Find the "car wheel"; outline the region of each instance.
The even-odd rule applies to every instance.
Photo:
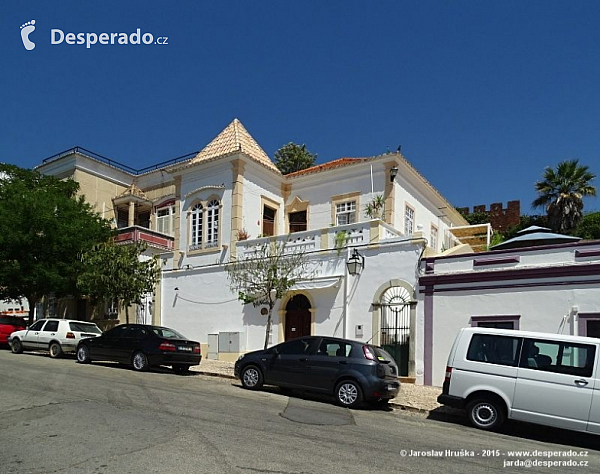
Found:
[[[336,399],[339,404],[343,406],[353,408],[359,405],[362,401],[362,392],[360,387],[356,381],[350,380],[344,380],[337,385],[335,392]]]
[[[61,356],[63,352],[61,347],[59,343],[55,342],[54,342],[50,344],[49,349],[49,354],[51,358],[57,358]]]
[[[146,356],[143,352],[139,351],[133,354],[132,360],[132,364],[133,368],[137,371],[143,371],[147,369],[149,365],[148,360]]]
[[[17,354],[21,354],[23,351],[23,347],[21,341],[18,339],[14,339],[11,343],[11,349],[13,353]]]
[[[173,365],[172,368],[175,373],[178,374],[182,375],[188,373],[190,369],[190,366],[188,365]]]
[[[261,388],[263,384],[263,377],[261,372],[259,368],[253,365],[249,365],[242,370],[241,375],[241,381],[244,388],[254,390]]]
[[[91,361],[89,348],[85,345],[80,345],[77,349],[76,354],[76,358],[78,363],[85,364],[90,363]]]
[[[484,430],[494,430],[500,427],[504,421],[505,417],[502,405],[498,402],[492,399],[476,399],[467,404],[467,413],[470,423],[475,427]]]

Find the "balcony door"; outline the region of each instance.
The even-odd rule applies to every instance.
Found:
[[[271,236],[275,235],[275,228],[276,210],[264,204],[263,208],[262,231],[262,236]]]

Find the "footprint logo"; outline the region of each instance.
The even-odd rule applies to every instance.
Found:
[[[21,35],[24,47],[28,50],[31,50],[35,48],[35,44],[29,39],[29,35],[35,30],[35,20],[32,20],[22,25],[21,26]]]

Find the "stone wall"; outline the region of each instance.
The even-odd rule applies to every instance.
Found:
[[[519,224],[520,220],[520,201],[516,200],[517,201],[509,201],[506,208],[504,208],[502,203],[494,203],[490,205],[490,210],[486,209],[486,205],[480,205],[474,206],[472,211],[467,207],[456,209],[463,214],[476,213],[484,213],[488,214],[489,222],[494,230],[497,231],[503,232],[507,230],[511,227]]]

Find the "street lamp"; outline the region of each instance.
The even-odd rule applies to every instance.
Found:
[[[365,261],[364,256],[361,255],[355,247],[352,254],[349,258],[347,262],[347,267],[349,274],[353,275],[357,275],[365,265]]]
[[[398,167],[396,166],[391,167],[389,172],[390,176],[390,182],[394,182],[395,179],[399,171]]]

